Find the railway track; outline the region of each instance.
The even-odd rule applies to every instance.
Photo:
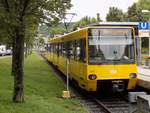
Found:
[[[94,98],[90,96],[86,97],[84,95],[84,97],[80,99],[82,104],[87,107],[90,113],[133,113],[130,110],[130,105],[127,101],[122,98],[118,97],[114,97],[110,98],[112,97],[107,98],[99,97],[94,97]]]
[[[115,98],[117,99],[94,99],[106,112],[107,113],[129,113],[129,105],[126,101],[122,100]]]

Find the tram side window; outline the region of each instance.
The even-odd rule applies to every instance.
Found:
[[[56,44],[56,52],[59,57],[59,44],[60,43]]]
[[[75,50],[74,46],[74,42],[72,41],[71,40],[68,44],[68,48],[69,56],[70,59],[74,59],[74,50]]]
[[[66,54],[66,43],[63,43],[62,46],[62,54],[65,58]]]
[[[62,43],[59,43],[59,55],[62,55]]]
[[[76,60],[76,45],[77,41],[75,39],[73,42],[74,51],[73,55],[73,59]]]
[[[48,52],[51,52],[51,46],[52,45],[48,44]]]
[[[55,45],[54,48],[54,53],[57,54],[58,52],[57,53],[58,49],[58,44],[53,44]]]
[[[56,53],[58,56],[58,44],[56,44]]]
[[[55,53],[55,44],[53,44],[53,53]]]
[[[75,54],[75,60],[79,61],[80,59],[81,48],[80,44],[81,46],[81,40],[76,40],[76,46],[75,51],[76,49]]]
[[[75,60],[82,62],[86,62],[86,40],[84,39],[79,39],[81,40],[77,40],[75,46]]]
[[[66,43],[66,48],[67,50],[66,54],[67,52],[67,58],[70,58],[70,41]]]
[[[52,53],[54,53],[54,44],[52,44]]]
[[[57,44],[53,44],[53,53],[57,53]]]
[[[81,50],[80,59],[82,62],[86,62],[86,39],[85,38],[81,40],[81,46],[80,44]]]
[[[50,52],[53,53],[53,44],[50,44],[50,48],[51,48]]]
[[[50,45],[52,46],[51,51],[53,54],[54,52],[54,44]]]

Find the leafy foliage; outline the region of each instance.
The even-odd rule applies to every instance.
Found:
[[[24,49],[24,44],[26,41],[26,45],[31,45],[32,43],[38,27],[39,23],[45,24],[49,26],[50,26],[59,22],[59,21],[64,15],[67,9],[71,8],[71,3],[70,5],[71,0],[0,0],[0,24],[2,27],[1,32],[3,32],[9,35],[1,36],[2,37],[9,37],[12,42],[13,49],[12,68],[12,75],[14,75],[14,90],[13,101],[16,102],[22,102],[24,101],[23,90],[23,67]]]
[[[123,21],[123,14],[122,10],[115,7],[110,7],[109,9],[109,13],[107,14],[106,19],[108,21],[114,21],[118,22],[119,21]]]
[[[7,34],[7,32],[10,36],[14,35],[14,28],[18,26],[19,25],[21,20],[23,20],[26,31],[25,35],[26,34],[30,33],[29,34],[31,37],[31,34],[34,35],[36,30],[39,23],[39,22],[42,23],[46,24],[49,26],[50,26],[59,22],[59,21],[62,17],[66,11],[67,8],[68,10],[71,6],[70,1],[72,0],[4,0],[0,0],[0,6],[1,4],[0,11],[0,25],[3,26],[3,29],[1,29],[2,34]],[[29,38],[28,35],[27,36],[27,38]],[[1,36],[1,37],[5,37],[4,36]],[[5,36],[6,37],[8,37],[9,36]],[[32,30],[29,30],[30,29]]]
[[[81,20],[74,24],[73,29],[74,30],[78,28],[76,27],[82,27],[90,24],[99,23],[97,22],[101,21],[100,17],[98,17],[99,19],[98,21],[97,19],[93,17],[92,18],[90,17],[86,16],[81,19]]]
[[[149,17],[150,15],[148,13],[145,13],[146,14],[142,13],[142,11],[144,8],[145,10],[149,10],[150,11],[150,0],[139,0],[139,2],[137,4],[138,15],[136,15],[140,17],[143,18],[141,19],[142,21],[148,21],[149,20]],[[142,16],[142,17],[141,16]]]
[[[63,35],[65,33],[70,32],[73,28],[73,24],[74,26],[75,22],[70,22],[67,31],[64,24],[65,23],[60,22],[58,25],[50,26],[44,25],[40,25],[38,31],[38,33],[42,35],[44,37],[52,37],[56,34],[60,34]]]
[[[143,9],[150,10],[150,0],[139,0],[138,2],[133,4],[132,6],[128,7],[128,11],[125,13],[121,12],[123,11],[119,9],[114,7],[110,7],[109,12],[107,15],[106,20],[109,21],[117,21],[115,22],[122,21],[130,21],[135,22],[144,21],[148,21],[149,17],[149,15],[145,13],[146,14],[142,13],[142,11]]]
[[[139,0],[138,3],[134,3],[131,7],[128,8],[127,15],[129,15],[125,18],[128,18],[128,21],[138,21],[136,22],[141,21],[148,21],[149,19],[149,15],[145,13],[146,14],[142,13],[142,11],[143,9],[150,10],[150,1],[148,0]]]
[[[137,21],[141,20],[141,16],[137,16],[139,12],[138,10],[137,12],[137,7],[135,2],[130,8],[129,6],[127,13],[127,17],[129,21],[134,21],[132,22]]]
[[[63,35],[66,31],[67,33],[66,29],[57,27],[52,27],[54,28],[51,28],[50,32],[50,36],[53,37],[55,36],[53,35],[59,34]]]

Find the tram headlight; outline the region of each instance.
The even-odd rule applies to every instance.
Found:
[[[94,74],[91,74],[87,77],[91,80],[94,80],[98,77]]]
[[[137,77],[136,73],[131,73],[130,76],[130,78],[136,78]]]

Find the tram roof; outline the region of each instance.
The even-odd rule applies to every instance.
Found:
[[[82,27],[80,30],[82,29],[83,30],[89,28],[91,28],[97,26],[119,26],[130,27],[134,27],[135,29],[135,34],[138,35],[138,22],[98,22],[100,23],[92,24],[91,24],[87,26]],[[58,39],[59,39],[59,37],[55,37],[53,38],[49,40]],[[68,35],[69,34],[71,34],[69,33],[62,36],[63,37],[64,37]],[[78,31],[79,29],[78,30],[71,32],[72,33],[74,33]]]
[[[134,27],[135,31],[135,33],[138,37],[138,26],[139,22],[100,22],[98,23],[89,25],[92,26],[127,26]]]
[[[138,26],[138,22],[100,22],[92,25],[91,23],[91,26],[111,26],[109,25],[114,26]]]

